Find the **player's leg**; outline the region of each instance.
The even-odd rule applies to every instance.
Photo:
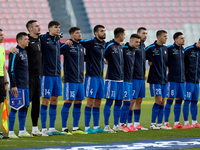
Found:
[[[16,110],[12,108],[11,109],[9,115],[9,131],[8,136],[11,138],[19,138],[15,135],[14,130],[15,119],[17,111],[18,110]]]
[[[133,109],[134,105],[136,101],[136,99],[132,99],[132,101],[130,101],[130,105],[127,119],[128,121],[128,127],[132,128],[133,130],[134,127],[132,123]]]

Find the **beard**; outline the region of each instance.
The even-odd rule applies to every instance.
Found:
[[[102,36],[98,35],[99,39],[105,39],[107,37],[104,35]]]

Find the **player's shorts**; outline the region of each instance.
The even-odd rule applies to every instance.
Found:
[[[29,77],[29,102],[36,101],[40,101],[40,77],[38,76],[32,76],[34,77]]]
[[[168,84],[150,84],[150,92],[152,97],[162,96],[163,98],[168,97],[168,90],[167,92],[168,88]]]
[[[132,100],[132,83],[130,82],[124,82],[124,95],[123,99],[128,99]]]
[[[105,83],[105,90],[106,98],[109,99],[119,100],[123,100],[124,94],[124,82],[119,82],[111,80],[106,80]]]
[[[5,77],[0,77],[0,103],[3,102],[4,102],[5,94],[6,94],[5,91],[4,78]]]
[[[199,99],[199,83],[195,84],[195,83],[186,82],[186,100],[191,100],[198,101]]]
[[[62,87],[61,76],[41,76],[40,80],[41,82],[41,92],[40,96],[42,97],[49,98],[52,96],[62,96]]]
[[[104,82],[103,78],[95,77],[89,77],[85,76],[85,95],[86,97],[95,98],[102,99],[100,98],[105,98]]]
[[[78,83],[66,82],[65,84],[64,82],[63,96],[63,100],[83,100],[85,99],[85,95],[84,84],[82,83]]]
[[[176,82],[168,82],[168,97],[171,98],[178,98],[185,99],[186,95],[186,85],[184,81],[184,83]]]
[[[21,89],[23,88],[18,88],[18,89],[23,91],[24,92],[24,96],[25,100],[23,101],[25,101],[25,105],[23,106],[29,106],[29,89],[27,88]]]
[[[133,92],[132,97],[133,99],[137,99],[138,97],[143,98],[145,97],[145,80],[143,79],[133,79],[132,82],[132,88]]]

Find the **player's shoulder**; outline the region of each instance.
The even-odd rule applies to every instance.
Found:
[[[94,38],[89,38],[91,39],[80,40],[80,42],[93,42],[94,40]]]
[[[190,50],[194,48],[194,45],[190,45],[192,46],[189,46],[185,48],[185,52]]]
[[[106,42],[105,49],[106,51],[110,46],[114,45],[114,43],[112,39],[111,41]]]
[[[145,52],[146,51],[152,48],[156,47],[156,45],[154,43],[150,45],[145,48]]]

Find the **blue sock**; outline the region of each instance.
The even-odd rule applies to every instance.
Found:
[[[138,110],[134,110],[134,122],[139,122],[141,111],[139,108]],[[131,121],[131,123],[132,123],[132,122]]]
[[[175,122],[179,122],[180,115],[181,111],[181,108],[182,100],[177,100],[175,101],[174,110]]]
[[[104,107],[104,121],[105,125],[109,125],[109,124],[110,110],[113,103],[113,101],[114,100],[108,99],[107,98],[106,103]]]
[[[158,115],[158,122],[156,123],[161,124],[163,120],[164,106],[162,105],[160,105]]]
[[[165,122],[169,122],[169,118],[171,110],[171,105],[173,104],[173,100],[169,99],[167,99],[167,102],[165,106]]]
[[[19,126],[19,130],[24,130],[25,126],[26,116],[26,112],[27,108],[23,107],[19,109],[18,114]]]
[[[114,111],[113,110],[114,118],[114,125],[118,125],[119,123],[119,121],[121,110],[122,101],[120,100],[115,100]]]
[[[92,108],[85,106],[85,127],[89,127],[90,126],[91,114],[91,109]]]
[[[73,127],[78,127],[81,113],[81,107],[82,103],[77,103],[79,104],[74,104],[73,111]]]
[[[42,128],[46,128],[47,112],[47,107],[49,107],[42,104],[41,107],[40,112],[41,122]]]
[[[100,112],[99,108],[95,107],[93,107],[93,119],[94,127],[97,126],[99,126],[99,120]]]
[[[183,106],[183,113],[184,121],[188,121],[189,111],[189,107],[190,101],[189,100],[185,100]]]
[[[152,118],[151,123],[156,123],[156,118],[157,118],[160,106],[159,104],[155,103],[154,104],[152,108]]]
[[[197,114],[198,110],[197,101],[191,101],[190,109],[193,122],[194,121],[198,120],[197,119]]]
[[[14,131],[15,118],[17,110],[16,110],[12,108],[11,109],[9,115],[9,131]]]
[[[129,110],[128,119],[128,123],[132,123],[132,119],[133,111],[131,110]]]
[[[123,101],[123,105],[121,109],[120,122],[120,123],[124,123],[126,126],[126,121],[128,117],[129,109],[130,105],[130,101]]]
[[[72,103],[64,103],[64,104],[61,111],[62,124],[62,128],[66,128],[67,127],[67,123],[69,112],[70,106],[71,108]]]
[[[54,128],[55,127],[55,123],[57,111],[56,107],[57,109],[57,105],[54,105],[50,104],[49,112],[49,116],[50,120],[49,128]]]

